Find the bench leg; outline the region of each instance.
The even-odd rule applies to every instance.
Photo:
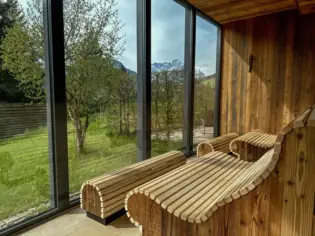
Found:
[[[126,213],[125,209],[122,209],[117,212],[105,218],[104,219],[91,213],[87,212],[86,213],[87,217],[89,217],[89,218],[94,220],[104,225],[107,225],[124,215],[126,214]]]

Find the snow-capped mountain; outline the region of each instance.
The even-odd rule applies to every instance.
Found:
[[[179,70],[184,68],[184,63],[178,59],[175,59],[171,62],[166,62],[156,63],[158,62],[152,63],[151,67],[152,73],[164,71]],[[115,60],[114,63],[115,67],[122,70],[122,71],[126,72],[131,75],[135,75],[138,74],[134,71],[127,68],[124,64],[117,60]],[[199,79],[200,79],[206,76],[205,75],[201,70],[197,69],[196,72],[196,78]]]
[[[168,71],[177,69],[181,69],[184,68],[184,63],[178,59],[174,59],[172,62],[152,63],[151,68],[152,72]]]

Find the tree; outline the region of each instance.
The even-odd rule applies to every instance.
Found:
[[[110,99],[113,86],[117,83],[115,77],[119,71],[114,67],[113,60],[124,51],[124,43],[122,42],[122,36],[119,35],[122,25],[118,18],[118,12],[116,8],[116,0],[64,0],[64,26],[65,38],[64,43],[65,49],[66,83],[67,103],[69,116],[73,122],[76,134],[76,145],[79,152],[83,150],[87,130],[92,116],[98,110],[100,106],[106,106]],[[40,102],[45,101],[44,78],[45,78],[44,67],[44,40],[42,0],[31,0],[28,4],[25,24],[17,23],[9,30],[1,47],[3,51],[2,58],[4,62],[3,67],[11,72],[19,82],[26,96],[36,102]]]
[[[10,0],[6,1],[0,1],[0,14],[1,18],[0,23],[0,43],[1,43],[5,35],[10,28],[17,22],[23,23],[23,14],[18,4],[17,0]],[[10,73],[6,70],[0,68],[0,101],[17,102],[26,102],[28,101],[19,87],[18,83]],[[0,65],[2,64],[2,60],[0,60]]]
[[[130,135],[132,132],[132,127],[134,132],[136,129],[136,120],[134,119],[136,116],[136,101],[137,97],[136,88],[136,77],[127,73],[127,71],[122,70],[116,78],[117,83],[115,85],[113,89],[113,95],[111,103],[110,108],[107,112],[111,128],[115,130],[119,135]],[[119,118],[117,121],[117,117]]]
[[[184,71],[183,68],[176,68],[178,69],[167,70],[153,73],[152,80],[152,91],[153,109],[155,116],[155,125],[158,133],[161,128],[166,131],[166,137],[169,142],[171,133],[174,129],[179,128],[178,125],[182,124],[183,117],[183,112],[182,106],[184,97],[183,96]],[[161,125],[160,121],[163,121],[163,125]],[[158,134],[156,134],[156,138],[158,138]]]
[[[204,130],[206,126],[212,126],[213,124],[213,114],[215,103],[214,105],[215,99],[215,78],[213,77],[203,77],[205,78],[200,78],[195,80],[195,88],[194,111],[195,109],[194,116],[194,124],[195,126],[199,125],[203,125]]]

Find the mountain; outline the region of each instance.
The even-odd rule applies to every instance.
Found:
[[[174,59],[172,62],[152,63],[151,67],[152,73],[164,71],[169,71],[179,69],[183,69],[184,67],[184,63],[178,59]],[[117,60],[114,60],[114,66],[119,69],[120,69],[125,72],[126,72],[131,75],[135,75],[137,74],[135,71],[131,70],[124,66],[124,64]],[[205,77],[205,75],[202,71],[197,69],[196,72],[196,77],[197,79],[201,79]]]
[[[178,59],[175,59],[171,62],[156,63],[152,63],[151,68],[152,72],[168,71],[176,69],[179,69],[184,68],[184,63]]]
[[[124,66],[124,64],[117,60],[114,60],[114,66],[118,69],[120,69],[125,72],[129,74],[130,75],[134,75],[138,74],[136,72],[129,69]]]

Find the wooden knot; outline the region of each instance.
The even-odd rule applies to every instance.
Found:
[[[297,134],[297,138],[300,140],[304,139],[303,138],[303,133],[302,132],[298,132]]]
[[[294,181],[289,180],[288,182],[287,180],[287,184],[291,186],[295,184]]]

